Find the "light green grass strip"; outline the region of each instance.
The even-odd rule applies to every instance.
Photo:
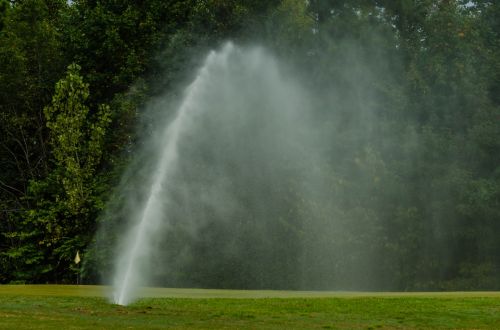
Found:
[[[144,288],[141,295],[143,297],[160,298],[240,298],[244,299],[265,298],[310,298],[333,297],[343,298],[356,297],[418,297],[453,298],[476,297],[500,297],[500,292],[496,291],[488,291],[480,292],[476,291],[468,292],[366,292],[344,291],[290,291],[268,290],[230,290],[208,289],[164,288]],[[13,295],[61,296],[98,297],[107,297],[111,295],[112,289],[107,286],[85,285],[0,285],[0,295]]]

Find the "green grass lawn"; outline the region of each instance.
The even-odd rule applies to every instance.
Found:
[[[79,328],[124,329],[130,328],[231,329],[402,329],[442,328],[500,329],[500,292],[419,293],[371,293],[325,292],[257,291],[180,289],[147,289],[144,294],[148,296],[127,307],[110,304],[105,297],[109,292],[109,288],[94,286],[0,286],[0,329],[35,329],[46,328],[75,329]]]

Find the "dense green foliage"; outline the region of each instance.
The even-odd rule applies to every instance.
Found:
[[[228,39],[243,43],[262,43],[300,71],[305,83],[321,95],[331,95],[322,100],[324,112],[335,112],[336,123],[330,129],[339,131],[338,138],[325,152],[337,161],[319,165],[331,167],[331,186],[327,196],[337,196],[323,212],[324,229],[333,215],[353,223],[336,244],[354,251],[355,258],[370,260],[366,246],[387,258],[372,266],[372,274],[359,274],[383,279],[365,288],[410,290],[421,289],[500,289],[500,98],[500,3],[486,0],[468,1],[450,0],[346,1],[314,0],[250,1],[182,0],[112,1],[0,0],[0,283],[20,282],[33,283],[73,282],[79,269],[71,263],[77,250],[89,255],[84,270],[88,281],[95,281],[97,259],[107,253],[90,248],[98,223],[118,229],[123,224],[101,212],[111,195],[140,140],[135,128],[153,121],[140,111],[148,99],[163,93],[175,95],[200,63],[201,54]],[[227,287],[259,287],[259,279],[248,283],[229,260],[188,269],[193,285],[218,286],[221,278],[233,277]],[[209,247],[225,228],[210,227],[204,242],[199,242],[199,260],[213,260]],[[342,124],[367,121],[377,122],[368,129],[360,124],[358,135],[342,134]],[[350,286],[342,281],[354,270],[344,269],[340,258],[336,287]],[[244,269],[262,261],[251,258],[251,249],[248,257],[235,263]],[[328,229],[301,240],[328,241]],[[286,231],[282,240],[292,245],[301,232]],[[304,279],[322,288],[329,285],[310,274]],[[314,205],[294,203],[293,212],[305,212]],[[278,225],[296,229],[292,214]],[[311,260],[322,253],[313,250],[303,258]],[[291,260],[268,261],[287,268]],[[295,287],[293,269],[289,266],[290,287]],[[288,251],[301,247],[285,246]]]

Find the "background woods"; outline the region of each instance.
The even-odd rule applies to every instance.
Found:
[[[319,167],[328,174],[327,183],[315,200],[302,200],[291,193],[281,199],[279,209],[287,211],[277,224],[267,224],[269,230],[280,234],[264,247],[275,252],[276,259],[260,260],[259,246],[251,245],[257,231],[250,222],[237,243],[247,247],[245,258],[236,261],[214,242],[226,231],[223,224],[211,223],[203,240],[192,242],[192,260],[166,279],[158,275],[158,284],[165,285],[246,288],[364,289],[407,290],[473,290],[500,289],[500,65],[500,4],[496,1],[437,0],[357,1],[325,0],[228,1],[206,0],[82,1],[42,0],[0,1],[0,283],[74,283],[78,271],[86,282],[96,282],[109,264],[110,245],[94,243],[98,226],[109,227],[108,233],[119,232],[124,225],[119,218],[103,210],[114,202],[113,190],[154,121],[145,110],[148,100],[163,94],[175,99],[194,73],[206,52],[229,39],[242,44],[261,44],[299,73],[303,83],[318,95],[314,116],[332,119],[325,122],[336,138],[326,145]],[[313,208],[322,230],[304,232],[308,212]],[[81,251],[84,266],[78,270],[72,263],[77,250]],[[320,267],[327,267],[330,278],[315,275]],[[356,269],[348,258],[355,258],[364,266]],[[333,225],[339,221],[345,224],[341,233]],[[255,269],[251,276],[235,269]]]

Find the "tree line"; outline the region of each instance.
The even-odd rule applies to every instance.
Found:
[[[374,288],[402,290],[500,289],[500,68],[500,6],[496,1],[438,0],[309,0],[242,1],[192,0],[97,1],[31,0],[14,1],[0,0],[0,283],[72,283],[79,271],[88,282],[97,282],[99,253],[92,248],[98,226],[120,226],[119,220],[108,219],[103,211],[112,201],[112,192],[141,142],[136,128],[154,120],[141,111],[148,100],[164,93],[175,95],[201,62],[201,54],[229,39],[242,43],[261,43],[299,70],[304,83],[322,95],[333,95],[318,101],[326,112],[336,111],[337,122],[360,122],[369,118],[377,121],[366,134],[343,134],[341,128],[327,151],[331,157],[343,158],[330,166],[331,196],[336,196],[336,205],[324,210],[325,228],[334,214],[352,223],[353,230],[342,234],[351,250],[366,245],[387,257],[371,269],[381,279]],[[220,273],[229,269],[215,264],[189,269],[193,285],[216,286]],[[259,287],[258,282],[248,283],[240,275],[228,287]],[[88,260],[81,269],[72,262],[77,250]],[[199,243],[200,260],[207,257],[209,241]],[[329,241],[325,231],[307,239]],[[286,241],[299,239],[300,231],[291,231]],[[308,201],[294,212],[307,212]],[[377,233],[365,239],[358,231]],[[282,226],[297,227],[291,218]],[[338,268],[339,283],[346,278]],[[282,259],[284,269],[293,261]],[[274,287],[270,279],[265,286]]]

